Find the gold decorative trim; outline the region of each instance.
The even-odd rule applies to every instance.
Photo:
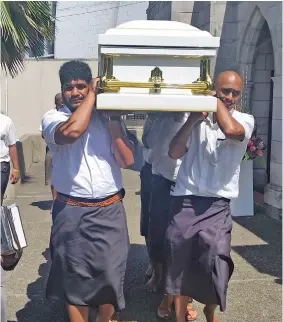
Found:
[[[103,60],[103,74],[100,86],[103,88],[104,92],[119,92],[121,88],[148,88],[150,93],[156,94],[161,93],[161,89],[178,89],[191,90],[193,94],[197,95],[202,94],[210,94],[212,87],[212,82],[211,78],[209,74],[210,63],[209,59],[205,59],[201,60],[200,67],[200,77],[194,82],[190,84],[184,84],[164,83],[163,75],[162,74],[162,70],[157,66],[151,71],[151,75],[148,82],[139,82],[121,81],[115,78],[113,74],[113,57],[108,55],[104,55]]]

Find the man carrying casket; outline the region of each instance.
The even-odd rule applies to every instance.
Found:
[[[173,195],[168,228],[166,234],[165,294],[171,296],[175,303],[177,322],[185,322],[186,308],[189,296],[205,305],[204,312],[207,322],[216,322],[214,315],[215,308],[219,305],[222,312],[226,309],[226,298],[228,282],[233,272],[234,266],[230,255],[232,222],[229,203],[231,198],[237,198],[239,191],[238,181],[241,162],[254,127],[254,116],[239,112],[234,109],[236,102],[240,97],[243,84],[241,77],[235,71],[225,71],[218,76],[215,83],[217,102],[217,113],[191,113],[187,121],[170,143],[169,156],[174,159],[184,158],[179,171]],[[172,302],[167,306],[170,313]]]

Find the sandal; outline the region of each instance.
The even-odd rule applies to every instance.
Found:
[[[186,321],[194,321],[196,320],[198,315],[196,309],[194,309],[189,303],[187,306]]]
[[[171,312],[170,312],[163,314],[160,312],[160,307],[158,307],[157,314],[158,318],[161,319],[166,320],[170,320],[172,319]]]

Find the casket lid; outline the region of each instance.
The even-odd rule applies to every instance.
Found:
[[[114,28],[109,29],[105,34],[99,35],[99,45],[122,46],[135,46],[158,47],[183,47],[196,48],[194,47],[203,48],[218,48],[220,43],[220,37],[213,37],[209,32],[200,30],[199,29],[188,24],[174,21],[140,20],[135,21],[131,21],[120,25]]]

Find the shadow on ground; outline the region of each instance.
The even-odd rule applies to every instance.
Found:
[[[233,246],[232,249],[242,257],[260,273],[267,274],[276,278],[275,282],[282,285],[282,256],[281,258],[282,250],[282,228],[280,223],[264,215],[256,215],[252,217],[233,218],[234,221],[257,236],[265,242],[267,243],[263,245],[253,245]]]
[[[35,281],[29,284],[27,288],[27,295],[29,300],[23,309],[19,310],[16,314],[18,322],[64,322],[69,321],[64,306],[61,302],[57,301],[48,301],[45,297],[45,291],[46,283],[50,266],[50,258],[49,251],[47,248],[42,254],[46,261],[39,266],[38,273],[40,277]]]
[[[132,244],[129,254],[125,283],[125,298],[127,306],[120,316],[120,321],[126,322],[130,321],[145,322],[154,322],[159,320],[155,316],[156,309],[161,300],[161,295],[151,294],[146,291],[144,286],[146,282],[145,273],[148,263],[146,247],[143,245]],[[25,307],[16,313],[17,318],[17,322],[67,322],[68,318],[64,304],[59,301],[50,301],[45,299],[45,289],[50,266],[50,258],[49,251],[47,248],[42,255],[47,260],[39,266],[38,272],[40,276],[37,280],[29,284],[27,288],[27,293],[29,300]],[[90,315],[90,322],[95,322],[96,312],[92,311]]]
[[[125,282],[125,292],[126,308],[121,314],[121,321],[126,322],[130,321],[145,322],[152,322],[159,321],[156,316],[156,312],[157,308],[160,303],[162,297],[159,293],[159,295],[151,293],[145,290],[145,285],[147,281],[145,274],[148,264],[148,258],[146,246],[137,244],[132,244],[129,255],[126,275]]]
[[[46,200],[42,201],[39,201],[33,202],[29,205],[36,207],[37,207],[42,210],[50,210],[52,206],[53,200]]]

